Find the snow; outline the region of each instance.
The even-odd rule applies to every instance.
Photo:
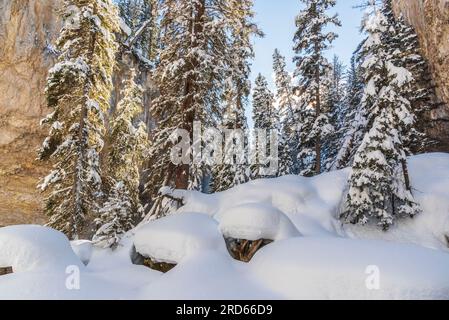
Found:
[[[414,218],[399,220],[387,233],[374,226],[342,225],[337,218],[349,173],[348,169],[324,174],[311,178],[291,176],[253,181],[221,193],[207,195],[196,192],[178,192],[177,196],[182,197],[186,205],[167,217],[143,224],[126,234],[115,250],[98,248],[85,241],[69,242],[63,234],[45,227],[33,226],[4,227],[0,229],[0,266],[13,266],[14,273],[0,277],[0,299],[283,299],[449,299],[449,244],[446,238],[449,234],[449,154],[436,153],[410,157],[409,166],[415,196],[424,212]],[[223,234],[235,237],[272,237],[275,241],[259,250],[248,264],[232,259],[227,251]],[[134,244],[138,252],[164,262],[177,263],[176,267],[165,274],[132,263],[131,258]],[[80,289],[72,290],[65,285],[70,274],[66,269],[75,265],[79,274]]]
[[[449,254],[416,246],[390,243],[382,241],[354,240],[340,238],[330,239],[296,238],[275,243],[262,249],[253,259],[250,266],[254,275],[266,286],[287,299],[351,299],[355,298],[360,299],[449,299]],[[374,278],[375,282],[371,282],[370,275],[375,276],[379,275],[378,281]]]
[[[223,236],[218,232],[218,225],[216,221],[208,216],[197,213],[184,213],[170,216],[150,222],[140,227],[136,232],[134,239],[134,244],[137,252],[145,257],[154,259],[159,262],[164,262],[174,264],[178,264],[184,259],[197,252],[205,250],[214,250],[226,252],[226,250]]]
[[[84,265],[88,265],[92,256],[93,246],[92,242],[87,240],[74,240],[76,241],[71,241],[71,245],[72,249],[74,252],[79,258],[83,263]]]
[[[348,176],[348,169],[328,174],[324,174],[311,179],[292,175],[274,179],[264,179],[256,180],[221,193],[210,195],[206,195],[196,192],[190,192],[183,197],[185,205],[178,212],[199,212],[214,217],[218,220],[229,210],[239,206],[243,206],[254,203],[276,209],[285,214],[296,227],[299,233],[305,236],[318,235],[333,235],[339,227],[334,216],[340,201]]]
[[[132,32],[131,28],[127,25],[123,18],[120,17],[119,20],[119,24],[120,28],[124,34],[125,33],[127,36],[131,36]]]
[[[69,242],[65,235],[50,228],[32,225],[27,226],[17,226],[5,227],[0,229],[0,266],[12,267],[15,273],[53,269],[64,268],[69,265],[73,265],[81,267],[82,263],[72,250]]]
[[[289,219],[283,212],[273,207],[254,203],[233,207],[223,213],[219,219],[219,228],[225,237],[237,239],[244,239],[254,241],[262,239],[273,240],[280,240],[301,235]]]
[[[229,258],[229,255],[215,251],[206,250],[200,253],[198,252],[183,261],[182,268],[177,267],[168,273],[143,288],[138,297],[140,299],[149,299],[154,300],[168,299],[183,300],[196,299],[211,300],[260,299],[266,299],[281,298],[275,294],[252,278],[249,271],[244,265]]]

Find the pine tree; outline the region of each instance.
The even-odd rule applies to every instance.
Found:
[[[328,114],[324,113],[322,94],[324,89],[323,82],[326,75],[330,68],[329,62],[324,56],[324,51],[328,49],[337,36],[334,32],[327,32],[326,28],[330,25],[340,26],[341,24],[337,16],[328,16],[327,11],[336,4],[335,0],[301,0],[306,6],[296,18],[296,24],[297,30],[294,37],[294,50],[297,55],[294,59],[297,65],[296,75],[299,79],[302,104],[300,114],[300,150],[299,157],[302,175],[319,174],[322,170],[322,143],[333,131]]]
[[[253,92],[253,119],[255,128],[264,129],[277,129],[279,122],[279,115],[274,105],[274,94],[270,91],[267,80],[263,75],[259,74],[258,75],[255,80],[255,86]]]
[[[40,184],[40,189],[51,192],[46,201],[45,211],[50,218],[49,226],[66,233],[70,239],[91,236],[92,223],[98,212],[102,184],[99,155],[103,147],[103,138],[105,131],[104,116],[109,107],[109,99],[112,87],[112,75],[117,48],[114,35],[119,30],[117,10],[110,0],[66,0],[64,4],[63,15],[65,22],[57,42],[57,48],[60,53],[57,64],[49,71],[46,89],[48,107],[54,111],[42,121],[50,127],[49,135],[45,140],[39,154],[41,160],[50,161],[53,165],[53,170]]]
[[[114,183],[108,192],[108,197],[102,206],[99,211],[100,215],[96,222],[99,227],[93,238],[93,242],[98,246],[105,248],[110,248],[115,249],[118,245],[123,235],[134,227],[134,222],[132,213],[134,209],[132,202],[131,204],[132,197],[125,185],[122,181]]]
[[[395,30],[391,40],[391,53],[397,56],[395,63],[399,66],[404,67],[412,73],[413,79],[409,87],[409,91],[406,98],[411,102],[412,109],[417,118],[416,126],[408,132],[405,141],[407,148],[407,153],[414,154],[421,152],[427,149],[434,143],[425,133],[429,125],[428,116],[425,115],[433,110],[436,105],[435,100],[436,95],[428,63],[423,57],[421,53],[418,37],[412,26],[409,26],[402,15],[394,21]]]
[[[202,143],[198,141],[193,141],[193,124],[196,120],[203,125],[216,127],[220,122],[222,111],[222,99],[230,67],[235,66],[235,35],[239,34],[238,29],[242,23],[240,10],[236,10],[241,4],[234,0],[167,0],[162,3],[160,61],[154,73],[155,82],[159,89],[160,96],[154,100],[151,113],[158,125],[154,130],[149,162],[152,173],[147,185],[149,194],[155,200],[162,186],[179,189],[201,189],[200,182],[210,169],[202,164],[184,164],[176,165],[170,162],[170,151],[173,144],[168,137],[177,129],[182,129],[188,132],[192,143]],[[154,207],[161,211],[160,200]],[[244,93],[239,93],[240,97],[244,97]],[[242,40],[247,36],[243,33]]]
[[[253,4],[253,0],[245,0],[241,1],[231,1],[230,6],[235,13],[232,43],[230,50],[231,57],[225,81],[225,88],[223,97],[224,109],[224,113],[221,125],[222,130],[242,130],[245,134],[248,129],[247,121],[245,113],[251,88],[251,84],[249,78],[251,70],[250,67],[250,62],[254,57],[254,50],[251,41],[251,35],[262,36],[262,33],[252,21],[254,14],[252,10]],[[217,192],[224,191],[240,184],[247,182],[250,177],[248,165],[247,164],[248,160],[245,156],[245,159],[234,159],[234,165],[225,164],[213,167],[213,176],[212,191]],[[224,156],[233,150],[226,150],[226,147],[232,147],[225,144]],[[248,139],[244,138],[243,142],[246,148],[248,144]]]
[[[347,82],[345,90],[345,95],[343,103],[344,107],[340,116],[341,120],[340,129],[339,128],[340,134],[338,146],[340,147],[335,160],[332,166],[333,171],[334,170],[342,169],[348,167],[352,164],[355,153],[361,144],[365,133],[366,123],[366,115],[363,109],[360,108],[362,95],[364,87],[361,75],[360,66],[358,62],[358,52],[355,52],[351,60],[351,66],[347,76]]]
[[[118,0],[117,2],[121,16],[126,24],[134,33],[138,32],[140,28],[145,27],[141,34],[138,38],[134,39],[137,42],[133,45],[134,49],[134,54],[139,55],[142,60],[154,61],[156,57],[159,37],[159,12],[160,0]]]
[[[268,131],[274,130],[278,135],[280,127],[280,120],[278,111],[274,104],[274,96],[268,87],[268,83],[265,77],[259,74],[255,81],[255,87],[253,93],[253,119],[255,130],[260,129]],[[256,147],[258,151],[258,163],[252,165],[252,176],[254,179],[263,178],[267,178],[267,176],[261,174],[261,169],[264,165],[261,156],[264,156],[268,157],[271,153],[269,147],[276,147],[274,146],[260,146],[256,141]],[[269,141],[268,135],[266,138],[267,142]]]
[[[224,151],[225,160],[234,162],[233,164],[225,163],[214,166],[213,175],[213,184],[212,188],[213,192],[219,192],[227,190],[235,186],[248,182],[250,178],[250,174],[248,166],[248,159],[242,155],[240,157],[234,156],[233,159],[228,158],[235,153],[231,150],[235,145],[226,139]],[[248,128],[244,109],[238,108],[236,104],[232,103],[232,99],[230,99],[231,102],[226,109],[221,127],[222,128],[222,132],[227,139],[230,139],[227,134],[227,130],[240,130],[244,134],[247,132]],[[248,142],[245,136],[239,137],[245,140],[243,142],[244,147],[247,147]],[[234,139],[239,138],[238,136],[229,136]]]
[[[413,128],[415,117],[411,111],[411,102],[404,97],[412,80],[411,73],[406,69],[395,65],[398,52],[389,50],[390,43],[385,35],[389,33],[390,27],[388,17],[384,15],[382,11],[376,9],[365,24],[365,29],[370,36],[363,46],[364,58],[362,66],[366,86],[362,99],[362,105],[367,111],[368,132],[365,136],[356,154],[349,183],[349,189],[345,206],[342,216],[345,222],[365,224],[375,219],[384,230],[388,230],[398,217],[414,216],[420,212],[418,204],[414,201],[408,173],[404,140],[404,133]]]
[[[334,56],[331,69],[326,80],[329,84],[325,91],[323,104],[325,112],[329,115],[329,119],[330,123],[334,129],[334,131],[323,143],[322,159],[323,169],[328,171],[334,168],[341,146],[340,142],[342,141],[345,131],[345,120],[347,111],[344,104],[345,90],[346,79],[345,78],[345,67],[338,57]]]
[[[280,119],[279,164],[279,176],[293,174],[295,171],[295,164],[293,159],[296,158],[297,154],[296,148],[298,144],[296,128],[296,122],[294,116],[294,111],[295,102],[291,77],[286,70],[286,65],[285,58],[280,53],[278,49],[276,49],[273,55],[273,66],[275,77],[275,81],[277,90],[276,95],[276,103],[278,107]]]
[[[135,83],[135,72],[133,71],[129,79],[125,82],[122,94],[123,98],[119,103],[110,124],[109,142],[111,149],[108,154],[106,169],[107,178],[105,182],[110,185],[107,200],[100,211],[101,215],[95,221],[99,228],[93,240],[100,245],[106,247],[115,247],[123,234],[133,228],[133,222],[142,216],[143,212],[139,197],[140,173],[147,145],[147,133],[145,124],[140,122],[135,126],[136,120],[143,111],[142,98],[143,89]]]

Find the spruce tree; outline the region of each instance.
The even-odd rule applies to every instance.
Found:
[[[248,164],[248,160],[245,154],[238,157],[229,158],[231,154],[234,155],[234,150],[231,150],[238,141],[228,141],[230,138],[237,139],[237,136],[228,136],[227,130],[240,130],[244,134],[248,132],[248,127],[244,109],[240,109],[236,104],[232,103],[233,99],[229,99],[230,103],[227,108],[226,108],[221,127],[222,132],[225,138],[223,153],[226,161],[219,165],[215,165],[213,169],[213,179],[212,188],[213,192],[219,192],[227,190],[235,186],[248,182],[250,179],[250,174]],[[245,136],[243,136],[243,144],[246,149],[248,142]],[[232,164],[226,163],[232,160]]]
[[[95,242],[104,247],[115,247],[123,234],[133,228],[133,223],[143,216],[143,209],[139,198],[140,172],[147,145],[147,132],[145,124],[140,121],[136,121],[143,111],[142,98],[143,89],[135,81],[135,72],[133,71],[129,79],[124,81],[123,98],[119,103],[110,123],[109,143],[111,147],[107,156],[107,162],[105,172],[106,177],[105,182],[108,186],[107,199],[100,211],[101,215],[95,222],[99,228],[94,238]]]
[[[395,29],[391,40],[391,54],[396,56],[396,64],[409,70],[413,76],[408,92],[406,96],[411,103],[413,113],[417,116],[417,121],[414,127],[407,134],[405,142],[407,149],[407,153],[414,154],[422,152],[432,146],[435,142],[430,139],[425,133],[429,126],[428,115],[436,106],[435,99],[436,94],[428,63],[422,55],[418,37],[415,30],[407,23],[402,15],[394,21]]]
[[[100,215],[96,222],[98,229],[93,238],[93,242],[98,246],[104,248],[109,248],[116,249],[123,235],[134,227],[134,219],[133,212],[134,208],[132,202],[132,196],[123,182],[111,180],[110,183],[114,182],[116,183],[109,187],[108,195],[105,201],[99,211]]]
[[[224,135],[227,130],[241,130],[246,134],[248,130],[247,120],[245,113],[251,88],[251,84],[249,78],[251,70],[250,63],[254,56],[254,51],[250,36],[262,36],[262,33],[252,21],[254,14],[252,10],[253,4],[253,0],[243,0],[241,1],[231,1],[230,6],[235,13],[232,40],[232,44],[230,48],[230,64],[227,69],[225,83],[225,88],[223,96],[224,112],[221,122],[221,126]],[[217,192],[224,191],[240,184],[247,182],[250,177],[248,165],[248,160],[245,156],[245,159],[234,159],[234,165],[224,163],[213,168],[213,174],[212,191]],[[232,151],[225,148],[233,146],[227,146],[225,141],[224,155]],[[246,148],[249,140],[245,137],[243,142]]]
[[[279,113],[274,103],[274,96],[268,87],[268,83],[265,77],[260,74],[256,78],[255,83],[255,87],[253,91],[253,120],[255,129],[261,129],[266,131],[266,135],[269,131],[274,131],[279,135],[280,123]],[[258,163],[252,165],[252,177],[255,179],[273,177],[275,176],[266,176],[261,173],[261,168],[264,167],[263,158],[267,158],[271,153],[269,147],[278,147],[270,145],[268,146],[262,146],[258,145],[258,141],[255,141],[258,157]],[[267,134],[266,139],[267,144],[270,140]]]
[[[362,141],[365,133],[366,121],[366,116],[363,109],[360,108],[364,86],[361,74],[358,58],[358,52],[355,52],[351,59],[351,66],[347,76],[347,81],[345,91],[345,95],[343,103],[344,107],[340,116],[341,120],[339,131],[339,150],[336,155],[336,158],[332,166],[333,171],[334,170],[342,169],[348,167],[352,164],[355,153]]]
[[[411,102],[404,97],[412,80],[412,74],[405,68],[395,65],[399,52],[389,50],[390,43],[385,35],[391,30],[388,18],[383,12],[375,8],[372,14],[365,24],[365,29],[369,36],[362,49],[364,53],[364,60],[362,66],[364,78],[366,85],[362,99],[362,106],[367,112],[367,132],[356,154],[349,182],[349,190],[342,216],[345,222],[366,224],[375,220],[384,230],[388,230],[398,218],[406,216],[414,216],[421,211],[412,194],[412,190],[408,173],[404,141],[405,133],[412,128],[415,122],[415,117],[411,110]]]
[[[296,148],[298,144],[296,128],[296,122],[294,116],[295,101],[294,96],[291,77],[286,70],[286,66],[285,57],[281,55],[278,49],[276,49],[273,55],[273,66],[275,77],[275,81],[277,90],[276,95],[276,104],[278,107],[280,119],[279,160],[279,176],[293,174],[295,171],[295,164],[294,159],[296,158],[297,154]]]
[[[345,132],[345,119],[347,110],[344,103],[345,91],[345,85],[346,81],[345,76],[345,67],[338,57],[334,56],[330,72],[329,71],[327,79],[328,86],[324,93],[324,99],[323,103],[325,112],[329,115],[329,119],[330,123],[334,129],[334,131],[327,139],[323,141],[322,152],[322,162],[324,170],[328,171],[333,169],[337,160],[337,157],[341,147],[341,142]]]
[[[66,0],[64,4],[63,15],[65,22],[57,42],[57,48],[60,53],[57,64],[49,71],[46,89],[48,107],[54,111],[42,121],[51,128],[39,153],[40,159],[53,163],[53,169],[40,185],[41,189],[49,192],[44,210],[50,219],[48,225],[63,232],[70,238],[89,237],[93,231],[92,223],[97,216],[100,204],[102,183],[100,165],[100,153],[103,148],[105,129],[104,118],[109,106],[109,102],[112,86],[112,75],[117,47],[114,34],[119,30],[117,9],[110,0]]]
[[[133,53],[138,56],[143,61],[154,61],[156,57],[159,37],[159,12],[160,0],[118,0],[117,2],[122,19],[134,34],[130,34],[126,36],[134,37],[136,32],[140,31],[143,33],[137,38],[133,38],[136,43],[132,45]],[[140,30],[143,26],[145,30]]]
[[[170,153],[173,146],[170,136],[177,128],[189,132],[191,143],[203,143],[199,141],[193,141],[193,122],[198,121],[204,127],[212,126],[216,127],[221,121],[223,110],[221,102],[230,68],[235,66],[235,45],[236,35],[240,35],[243,42],[247,41],[245,31],[242,35],[238,31],[242,24],[242,11],[238,9],[242,4],[233,0],[167,0],[162,3],[161,32],[161,47],[158,64],[154,73],[154,79],[161,95],[153,101],[151,113],[158,125],[152,133],[149,165],[152,174],[147,184],[148,192],[154,201],[154,209],[151,214],[160,215],[164,214],[158,192],[163,186],[178,189],[194,189],[202,191],[200,183],[210,169],[202,163],[184,164],[174,165],[170,159]],[[244,99],[246,89],[241,84],[238,95],[240,99]],[[251,5],[251,0],[243,3]]]
[[[329,16],[326,12],[336,4],[336,0],[301,0],[306,5],[296,18],[296,24],[297,30],[294,37],[294,50],[296,54],[294,60],[297,66],[296,75],[299,79],[301,95],[300,128],[300,150],[299,157],[302,175],[320,174],[322,170],[322,143],[333,131],[330,121],[329,114],[324,113],[323,101],[324,79],[330,68],[329,63],[323,54],[330,46],[337,36],[334,32],[328,32],[327,28],[332,25],[340,26],[341,24],[337,16]]]

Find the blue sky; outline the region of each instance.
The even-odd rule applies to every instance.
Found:
[[[273,90],[274,86],[272,79],[272,54],[277,47],[286,58],[289,72],[294,71],[294,66],[292,62],[293,52],[293,43],[292,41],[295,30],[295,18],[303,6],[300,0],[255,0],[255,6],[254,10],[256,14],[255,21],[264,32],[265,38],[258,38],[254,40],[255,50],[256,57],[252,65],[252,80],[254,80],[258,73],[262,73],[268,80]],[[333,43],[333,47],[327,54],[330,59],[336,54],[342,59],[345,64],[349,64],[352,53],[356,48],[362,37],[359,32],[359,28],[362,16],[360,9],[353,9],[354,6],[360,3],[360,0],[337,0],[337,6],[330,12],[335,13],[337,11],[343,26],[334,30],[339,34],[339,38]],[[251,116],[251,108],[248,109],[247,114],[250,126],[252,125]]]
[[[289,66],[289,71],[293,71],[294,66],[292,62],[293,52],[292,48],[294,43],[292,41],[295,30],[295,17],[299,12],[302,7],[301,1],[297,0],[255,0],[255,10],[256,14],[255,21],[264,32],[266,34],[265,38],[259,38],[254,40],[256,57],[252,67],[252,78],[254,79],[259,72],[266,76],[271,83],[272,69],[272,55],[275,48],[278,48],[287,59]],[[331,11],[338,13],[342,22],[343,26],[334,30],[339,34],[339,38],[334,42],[333,47],[328,53],[330,59],[335,53],[348,65],[351,55],[362,38],[359,33],[359,29],[362,13],[359,9],[351,8],[361,2],[358,0],[337,0],[337,6]]]

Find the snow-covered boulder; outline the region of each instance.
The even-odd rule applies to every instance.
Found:
[[[134,241],[134,245],[138,253],[145,257],[160,263],[177,264],[186,258],[198,252],[206,250],[218,250],[226,253],[224,240],[218,229],[218,224],[214,219],[206,215],[197,213],[184,213],[173,215],[149,222],[136,230]]]
[[[229,252],[234,259],[245,262],[249,262],[258,250],[274,241],[301,236],[300,232],[296,228],[290,220],[284,213],[267,203],[248,203],[229,208],[216,216],[219,221],[219,227],[226,240],[227,247]]]
[[[263,248],[250,262],[251,274],[274,292],[283,296],[284,299],[449,299],[449,255],[444,252],[425,248],[414,245],[375,240],[367,240],[323,237],[325,238],[308,237],[284,240]]]
[[[220,214],[217,218],[219,221],[219,227],[223,235],[228,238],[243,239],[254,241],[262,239],[271,240],[281,240],[293,237],[302,236],[290,220],[284,213],[270,205],[262,203],[250,203],[233,207]]]
[[[14,273],[26,271],[34,271],[61,268],[65,269],[68,266],[75,266],[82,267],[81,261],[74,253],[66,236],[58,231],[46,227],[31,225],[20,225],[0,228],[0,266],[5,267],[12,267]]]

